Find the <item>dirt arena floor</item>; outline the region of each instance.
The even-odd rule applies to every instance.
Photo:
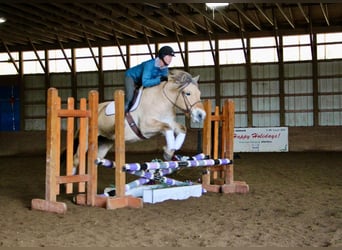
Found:
[[[100,208],[78,206],[72,203],[72,196],[59,196],[59,200],[66,201],[69,211],[62,215],[30,210],[31,198],[44,198],[45,168],[45,156],[29,156],[1,157],[0,178],[0,247],[41,247],[45,246],[110,247],[146,247],[150,246],[161,247],[169,246],[178,247],[258,247],[262,246],[297,247],[342,247],[342,154],[338,152],[324,152],[322,153],[241,153],[235,161],[235,179],[246,181],[251,188],[248,194],[228,194],[206,193],[200,197],[183,200],[170,200],[155,204],[144,203],[144,209],[128,209],[108,210]],[[104,188],[113,183],[113,169],[99,169],[99,192],[103,192]],[[198,169],[186,169],[178,173],[180,179],[198,180],[202,172]],[[150,161],[161,156],[152,154],[126,155],[128,162]]]

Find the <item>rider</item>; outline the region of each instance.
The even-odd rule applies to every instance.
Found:
[[[128,112],[133,98],[135,88],[139,88],[141,86],[147,87],[151,87],[159,84],[163,81],[168,80],[168,67],[172,60],[175,55],[174,50],[169,46],[163,46],[158,52],[157,58],[146,61],[138,65],[128,69],[125,73],[125,112]]]

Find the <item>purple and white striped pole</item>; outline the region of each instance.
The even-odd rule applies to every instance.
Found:
[[[125,185],[125,190],[127,191],[137,187],[145,184],[149,182],[151,180],[144,178],[140,178],[136,180],[129,183]]]
[[[123,169],[124,171],[131,170],[152,170],[163,169],[167,168],[176,169],[180,167],[200,167],[204,166],[223,165],[227,165],[232,163],[232,161],[227,158],[223,158],[221,159],[208,159],[198,160],[178,161],[156,162],[146,162],[141,164],[137,163],[128,163],[124,165]]]

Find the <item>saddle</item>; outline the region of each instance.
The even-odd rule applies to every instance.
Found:
[[[139,105],[141,98],[142,93],[143,91],[143,87],[140,87],[135,89],[133,99],[129,107],[129,112],[131,112],[135,110]],[[105,114],[108,116],[114,115],[115,113],[115,103],[116,102],[112,101],[107,106],[105,110]]]
[[[139,138],[143,139],[147,139],[147,138],[143,136],[140,130],[133,119],[130,113],[131,112],[135,110],[139,105],[141,98],[142,93],[143,91],[143,87],[140,87],[135,89],[133,99],[129,107],[129,112],[127,112],[125,113],[125,117],[129,125],[133,131]],[[114,115],[115,113],[115,103],[116,102],[112,101],[107,106],[105,110],[105,114],[108,116]]]
[[[135,110],[138,106],[140,102],[141,96],[143,89],[143,88],[141,85],[140,87],[136,87],[134,91],[133,98],[130,103],[128,108],[129,112],[131,112]]]

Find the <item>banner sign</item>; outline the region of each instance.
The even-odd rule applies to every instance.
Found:
[[[269,127],[267,128],[234,128],[234,152],[288,152],[288,127]]]

